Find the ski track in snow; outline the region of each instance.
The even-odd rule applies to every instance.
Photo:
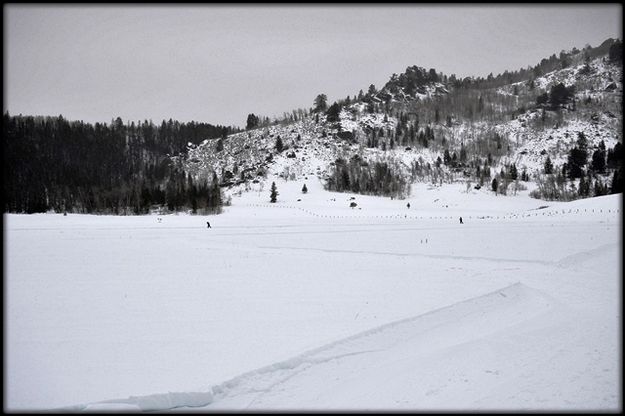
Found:
[[[263,408],[262,403],[263,398],[276,392],[277,387],[288,383],[293,379],[300,377],[329,362],[335,362],[349,367],[351,358],[367,354],[367,361],[373,365],[384,358],[408,347],[411,354],[426,356],[434,352],[485,337],[548,313],[554,308],[563,306],[546,294],[520,283],[516,283],[504,288],[420,315],[383,325],[309,351],[290,359],[248,372],[215,386],[205,392],[172,392],[124,399],[110,400],[59,409],[73,411],[116,410],[135,410],[148,411],[197,408],[230,408],[230,402],[247,409]]]
[[[273,394],[276,386],[287,383],[294,378],[307,373],[316,367],[331,361],[337,361],[339,365],[351,366],[347,359],[362,354],[367,354],[367,364],[374,367],[377,361],[383,361],[396,350],[408,347],[413,355],[426,355],[431,352],[467,342],[493,333],[545,313],[552,307],[553,299],[522,284],[517,283],[496,291],[420,315],[390,323],[355,335],[303,354],[296,358],[245,374],[212,390],[217,393],[215,403],[219,407],[219,401],[259,391],[258,395],[244,407],[248,409],[263,408],[261,404],[264,396]],[[449,338],[448,334],[450,329],[458,336]],[[269,381],[269,386],[258,390],[258,385],[262,386]],[[277,403],[268,402],[270,408]],[[384,352],[379,357],[375,354],[379,352]],[[483,313],[485,309],[490,310],[488,314]],[[323,407],[323,402],[317,406]]]
[[[388,252],[333,249],[326,249],[306,247],[278,246],[259,246],[259,248],[281,250],[294,250],[315,251],[327,253],[356,254],[383,255],[387,256],[410,257],[419,257],[439,259],[443,259],[464,260],[469,261],[476,260],[503,263],[532,263],[544,265],[549,265],[553,263],[548,261],[499,258],[472,256],[443,255],[400,252]]]
[[[439,259],[447,259],[473,261],[475,260],[499,263],[519,263],[528,264],[551,265],[568,268],[578,265],[597,255],[605,252],[605,250],[618,246],[618,244],[604,244],[594,249],[581,251],[567,256],[561,259],[553,261],[533,260],[510,258],[471,256],[445,255],[428,254],[409,252],[387,252],[337,249],[327,249],[308,247],[278,246],[257,246],[262,249],[315,251],[333,254],[335,253],[380,255],[387,256],[410,257],[421,257]]]

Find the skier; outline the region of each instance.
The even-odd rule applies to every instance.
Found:
[[[462,223],[463,225],[463,221],[461,216],[459,220],[461,225]]]
[[[207,228],[211,228],[211,226],[209,222],[210,221],[205,222],[207,223]]]
[[[410,203],[407,203],[407,208],[410,209]]]

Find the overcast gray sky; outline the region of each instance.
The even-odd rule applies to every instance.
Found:
[[[371,83],[381,88],[393,73],[402,73],[408,66],[416,65],[459,76],[483,76],[537,64],[542,58],[573,47],[596,46],[609,37],[622,39],[622,5],[614,3],[605,5],[575,4],[498,6],[494,5],[389,5],[297,6],[135,5],[82,6],[74,5],[4,5],[4,110],[11,114],[63,116],[72,120],[109,122],[118,115],[125,121],[151,119],[155,122],[171,118],[181,121],[202,121],[214,124],[244,126],[248,113],[272,117],[297,108],[310,108],[317,94],[325,92],[330,102],[366,90]]]

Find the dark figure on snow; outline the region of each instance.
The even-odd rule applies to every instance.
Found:
[[[407,208],[410,209],[410,203],[407,203]]]
[[[205,222],[207,223],[207,228],[211,228],[211,226],[209,222],[210,221]]]
[[[459,220],[461,225],[462,223],[463,225],[463,221],[461,216]]]

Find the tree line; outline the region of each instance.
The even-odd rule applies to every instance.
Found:
[[[223,202],[216,176],[195,178],[187,174],[181,166],[172,162],[170,156],[184,153],[188,142],[197,144],[208,138],[218,139],[239,130],[235,128],[196,122],[182,123],[170,119],[157,126],[151,121],[125,123],[119,118],[107,123],[92,124],[81,121],[69,121],[62,117],[24,116],[11,116],[7,111],[3,117],[3,196],[5,213],[67,212],[121,214],[144,214],[157,207],[172,211],[187,209],[197,212],[218,212]]]

